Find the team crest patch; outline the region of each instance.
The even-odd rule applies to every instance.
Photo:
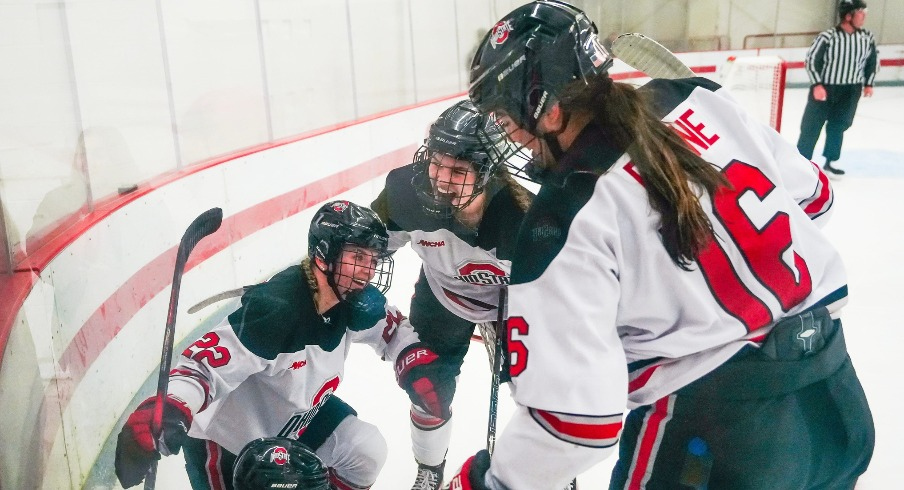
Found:
[[[332,204],[332,209],[337,212],[341,213],[345,211],[349,206],[349,202],[347,201],[338,201]]]
[[[499,45],[503,44],[510,36],[512,29],[511,21],[509,20],[498,22],[492,29],[490,39],[491,46],[495,49]]]
[[[463,265],[458,268],[458,275],[453,276],[454,278],[467,283],[477,285],[502,285],[509,284],[509,278],[505,271],[494,264],[490,263],[474,263],[470,262]]]
[[[545,218],[537,221],[530,231],[530,236],[533,242],[537,243],[547,241],[558,241],[561,237],[562,231],[559,225],[551,219]]]
[[[289,461],[289,454],[286,448],[281,446],[276,446],[273,450],[270,457],[270,462],[280,466],[287,464]]]

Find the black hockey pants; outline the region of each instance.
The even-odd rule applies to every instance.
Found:
[[[443,363],[449,371],[457,376],[470,345],[472,335],[475,328],[475,323],[461,318],[446,309],[434,295],[429,285],[422,269],[415,286],[410,308],[410,315],[409,320],[422,341],[441,357],[439,362]],[[452,387],[454,397],[454,387]]]
[[[717,369],[682,389],[652,404],[631,411],[626,419],[619,449],[619,459],[613,471],[609,489],[724,489],[733,490],[852,489],[858,476],[865,471],[872,455],[875,435],[870,408],[846,350],[840,321],[831,319],[823,307],[780,321],[761,348],[746,348]]]

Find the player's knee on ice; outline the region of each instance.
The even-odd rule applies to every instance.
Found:
[[[344,419],[316,452],[330,468],[334,468],[343,479],[351,483],[362,486],[370,486],[375,482],[387,458],[388,450],[385,438],[374,425],[363,421],[354,416],[349,416]]]

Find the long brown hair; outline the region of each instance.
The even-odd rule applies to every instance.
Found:
[[[521,210],[525,211],[529,208],[532,201],[532,196],[528,190],[517,181],[505,165],[500,165],[497,169],[496,178],[498,178],[502,185],[508,187],[514,198],[516,203]]]
[[[580,82],[570,84],[559,97],[559,103],[566,114],[590,111],[593,121],[612,137],[617,148],[626,148],[643,181],[652,208],[661,215],[660,230],[663,244],[672,260],[685,271],[712,237],[712,226],[691,184],[696,184],[712,197],[717,188],[728,183],[719,170],[696,154],[679,136],[656,116],[646,95],[628,84],[614,82],[606,74],[592,78],[588,84]]]

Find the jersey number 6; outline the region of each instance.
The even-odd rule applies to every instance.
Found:
[[[529,354],[527,348],[522,341],[515,338],[515,333],[519,336],[526,336],[529,332],[529,326],[523,317],[517,316],[506,319],[506,339],[508,351],[509,371],[511,378],[518,377],[526,368]]]
[[[777,299],[783,310],[787,311],[804,300],[812,290],[811,276],[805,260],[793,248],[789,214],[780,211],[771,216],[764,226],[757,228],[740,203],[741,197],[749,190],[762,202],[776,187],[761,170],[738,160],[733,160],[722,171],[732,185],[721,188],[713,198],[714,215],[727,232],[744,260],[734,264],[725,250],[714,236],[699,255],[697,261],[714,297],[723,309],[744,324],[749,332],[768,325],[774,318],[763,300],[755,295],[742,281],[737,271],[737,267],[746,267],[752,276]],[[507,339],[510,356],[510,373],[513,378],[524,372],[528,358],[527,348],[516,336],[528,335],[529,326],[522,317],[510,317],[507,321]],[[787,254],[793,268],[784,258]]]
[[[738,267],[746,267],[757,281],[777,299],[783,311],[787,311],[805,299],[812,290],[811,276],[805,260],[794,250],[789,215],[780,211],[773,215],[763,227],[757,228],[742,207],[740,200],[745,193],[751,192],[762,202],[776,187],[759,168],[737,160],[732,160],[722,171],[731,184],[718,190],[712,200],[715,217],[724,228],[742,256],[744,263],[732,263],[726,251],[714,237],[699,255],[697,261],[713,295],[725,311],[740,321],[750,331],[769,325],[773,319],[771,312],[762,299],[756,296],[741,280],[737,271]]]

